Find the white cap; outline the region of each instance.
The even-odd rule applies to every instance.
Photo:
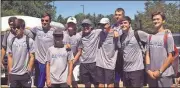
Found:
[[[77,21],[75,17],[70,17],[67,19],[67,23],[71,22],[77,24]]]
[[[107,18],[103,18],[100,20],[100,24],[103,24],[110,23],[109,19]]]

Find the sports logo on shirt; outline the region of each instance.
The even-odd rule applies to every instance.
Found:
[[[26,41],[21,42],[23,43],[19,43],[15,41],[14,42],[12,46],[15,47],[19,47],[17,48],[23,47],[27,47]]]
[[[62,53],[64,54],[60,53],[57,53],[59,54],[52,54],[52,59],[62,58],[67,57],[67,53]]]

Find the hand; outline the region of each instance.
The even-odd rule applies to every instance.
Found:
[[[67,47],[65,48],[71,48],[71,45],[69,44],[64,45]]]
[[[114,37],[118,37],[119,35],[117,31],[114,31]]]
[[[68,76],[67,80],[67,84],[70,86],[72,82],[72,77],[70,76]]]
[[[12,69],[11,67],[8,71],[9,75],[10,74]]]
[[[77,61],[73,60],[72,60],[73,64]]]
[[[33,69],[29,67],[27,68],[28,72],[31,72],[32,70]]]
[[[153,72],[150,70],[147,71],[147,72],[152,79],[156,79],[156,77],[154,77]]]
[[[157,70],[153,72],[154,77],[158,78],[160,75],[160,71]]]
[[[50,79],[47,79],[46,81],[46,85],[49,87],[51,87],[51,83]]]

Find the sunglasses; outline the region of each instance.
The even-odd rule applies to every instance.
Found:
[[[49,22],[49,20],[45,20],[41,19],[41,22]]]
[[[86,23],[82,24],[82,27],[89,27],[91,25],[89,24]]]

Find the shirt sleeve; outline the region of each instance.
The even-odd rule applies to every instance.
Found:
[[[148,42],[149,34],[143,31],[137,31],[139,36],[140,40],[147,43]]]
[[[34,53],[35,51],[35,47],[34,40],[30,38],[30,47],[29,45],[30,49],[30,53]]]
[[[95,35],[99,35],[102,30],[103,29],[96,29],[93,31],[97,34]]]
[[[82,41],[81,39],[78,44],[78,49],[81,48],[82,50],[83,46]]]
[[[150,37],[152,38],[152,35],[149,35],[147,39],[147,44],[145,45],[146,49],[146,51],[149,51],[150,49],[150,39],[149,41]],[[153,39],[151,39],[151,40],[152,40]]]
[[[32,32],[30,30],[26,29],[25,28],[24,34],[31,38],[34,38],[34,36]]]
[[[33,27],[35,28],[31,28],[30,31],[35,34],[36,34],[38,27]]]
[[[73,60],[74,58],[73,52],[71,51],[69,51],[68,54],[68,60]]]
[[[168,33],[167,44],[167,52],[169,53],[173,51],[174,51],[174,40],[172,34],[173,33]]]
[[[46,55],[46,60],[45,58],[46,62],[51,62],[51,56],[49,48]]]

